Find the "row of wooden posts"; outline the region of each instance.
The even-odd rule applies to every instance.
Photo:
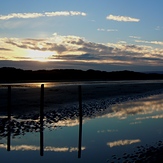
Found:
[[[43,156],[44,152],[43,130],[43,126],[44,110],[44,84],[41,84],[40,102],[40,155]],[[82,138],[82,89],[80,84],[78,87],[78,92],[79,108],[79,132],[78,149],[78,158],[81,158],[81,154]],[[11,103],[11,85],[9,85],[8,88],[8,100],[7,111],[9,123],[10,123],[11,119],[11,106],[12,108]],[[10,142],[11,144],[10,137],[11,133],[10,129],[10,125],[8,125],[8,130],[7,147],[7,151],[10,151]]]

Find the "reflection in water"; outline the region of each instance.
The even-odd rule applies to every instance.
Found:
[[[10,149],[15,150],[38,150],[38,147],[34,146],[20,145],[21,146],[10,147],[11,128],[11,126],[16,127],[16,131],[17,132],[13,134],[18,135],[22,134],[20,132],[21,128],[22,130],[26,128],[28,129],[27,132],[28,132],[30,128],[34,128],[36,132],[36,129],[39,125],[40,137],[40,156],[42,156],[44,155],[44,151],[61,151],[59,152],[67,151],[69,150],[70,152],[77,151],[78,151],[78,158],[81,158],[81,150],[84,150],[85,148],[86,147],[82,147],[82,110],[81,91],[81,86],[79,86],[79,135],[78,148],[71,147],[70,149],[65,147],[66,148],[55,148],[50,146],[46,146],[44,150],[44,134],[43,132],[44,128],[44,84],[41,85],[40,104],[40,119],[39,123],[41,124],[38,124],[38,120],[31,120],[30,124],[25,123],[30,121],[23,120],[25,121],[21,121],[19,120],[17,121],[11,121],[10,110],[10,106],[9,104],[8,111],[8,116],[7,120],[4,116],[4,122],[2,119],[2,121],[7,127],[7,132],[8,130],[7,137],[7,151],[10,151]],[[11,87],[9,87],[9,98],[8,98],[10,101],[11,97]],[[5,145],[1,145],[0,148],[3,148],[4,146]],[[5,130],[5,126],[4,125],[4,129],[1,133]],[[5,123],[5,121],[7,122],[9,123]],[[10,102],[7,103],[10,104]],[[52,123],[54,124],[53,121]],[[11,130],[14,131],[15,131],[15,130]],[[19,123],[17,122],[19,121]],[[5,136],[4,134],[3,136]]]
[[[143,100],[128,102],[121,104],[114,105],[110,107],[103,111],[95,112],[93,115],[91,111],[90,112],[89,111],[90,115],[86,112],[85,108],[83,108],[83,121],[81,118],[81,124],[84,123],[94,117],[103,118],[107,117],[108,118],[117,118],[122,119],[126,118],[130,115],[138,115],[135,119],[137,121],[129,123],[132,124],[139,124],[142,122],[139,120],[150,119],[148,118],[154,119],[158,118],[162,119],[163,118],[163,114],[159,112],[163,111],[163,95],[158,95],[160,96],[148,97],[148,103],[145,99]],[[59,109],[61,110],[52,110],[44,113],[43,117],[41,118],[38,113],[34,115],[34,114],[15,116],[11,116],[10,126],[11,128],[11,136],[22,135],[23,135],[28,132],[39,132],[40,130],[40,124],[44,123],[44,127],[51,129],[49,130],[54,129],[62,127],[69,127],[78,126],[79,123],[80,125],[80,120],[78,118],[78,112],[64,109],[66,110]],[[0,116],[0,137],[6,137],[7,135],[8,122],[8,118],[5,116]],[[151,114],[148,116],[143,116],[146,114]],[[106,131],[109,132],[115,132],[114,130],[112,131]],[[102,129],[101,131],[99,130],[98,132],[102,132]],[[153,113],[156,115],[151,115]],[[141,117],[139,117],[140,114]]]
[[[143,122],[139,121],[136,121],[138,122],[131,122],[130,125],[132,125],[141,124]]]
[[[45,87],[49,87],[62,85],[62,83],[58,82],[47,82],[41,83],[43,82],[39,83],[41,82],[36,82],[32,83],[11,83],[7,84],[9,83],[3,84],[1,82],[0,87],[4,88],[5,87],[9,87],[7,86],[12,85],[12,87],[17,88],[26,88],[24,87],[31,88],[40,88],[40,85],[44,84]]]
[[[43,133],[43,125],[44,111],[44,84],[42,84],[41,87],[40,103],[40,155],[43,156],[44,148]]]
[[[98,130],[97,133],[101,133],[110,132],[118,132],[118,130]]]
[[[134,101],[123,103],[116,105],[112,106],[112,110],[111,113],[110,113],[103,115],[105,117],[112,118],[116,117],[120,119],[125,119],[130,115],[140,115],[151,114],[155,112],[157,113],[158,112],[163,111],[163,101],[162,99],[163,95],[155,95],[157,96],[152,96],[146,99],[138,100],[139,101]],[[162,115],[157,116],[161,118],[162,118]],[[139,118],[136,119],[139,120]]]
[[[82,137],[82,97],[81,86],[78,87],[79,91],[78,89],[79,95],[79,135],[78,150],[78,158],[81,158],[81,151]]]
[[[151,119],[162,119],[163,118],[163,114],[161,115],[150,116],[144,117],[140,117],[136,118],[136,120],[140,120]]]
[[[78,151],[78,148],[76,147],[60,147],[46,146],[44,149],[44,151],[48,151],[61,152],[74,152]],[[38,151],[40,150],[40,146],[28,145],[21,145],[17,146],[19,145],[14,146],[10,145],[12,146],[10,147],[12,151]],[[6,144],[0,144],[0,149],[6,149]],[[82,146],[81,150],[85,150],[87,148],[83,147]]]
[[[153,96],[146,99],[141,100],[137,101],[133,101],[115,105],[113,105],[104,110],[96,112],[94,110],[94,115],[90,110],[88,114],[83,106],[83,115],[84,119],[79,119],[78,121],[78,114],[80,118],[80,116],[78,112],[66,109],[54,110],[49,111],[44,113],[43,117],[41,118],[38,114],[34,114],[15,116],[11,116],[10,126],[12,130],[11,134],[14,136],[19,135],[23,135],[27,132],[38,132],[40,131],[39,126],[43,124],[45,128],[46,127],[50,129],[55,129],[58,127],[69,127],[76,126],[81,123],[80,122],[84,123],[92,118],[96,117],[100,118],[104,117],[111,118],[116,118],[123,119],[130,115],[141,115],[141,117],[137,117],[135,118],[136,122],[132,122],[129,124],[138,124],[142,122],[137,120],[142,120],[151,118],[154,119],[159,118],[163,118],[163,114],[159,112],[163,111],[163,95],[159,95],[157,96]],[[0,137],[6,137],[7,135],[6,131],[8,126],[8,117],[4,116],[0,116]],[[156,115],[143,116],[142,118],[142,115],[148,114],[152,114],[153,113]],[[107,131],[110,132],[116,132],[114,131]],[[101,132],[103,131],[99,131],[97,132]]]
[[[10,141],[11,143],[10,139],[11,133],[10,126],[10,122],[9,120],[8,128],[7,141],[7,151],[10,151]]]
[[[8,86],[8,105],[7,109],[8,119],[8,123],[7,130],[8,128],[7,141],[7,151],[10,151],[10,134],[11,136],[10,128],[11,114],[11,86]]]
[[[7,84],[3,83],[0,83],[0,87],[5,88],[3,87],[8,87],[9,84],[13,86],[12,87],[18,88],[23,87],[38,88],[40,88],[40,85],[45,84],[43,85],[47,88],[59,86],[67,86],[74,85],[72,86],[77,85],[85,85],[100,84],[113,84],[117,83],[118,84],[123,82],[120,82],[116,81],[118,82],[112,81],[114,82],[110,81],[100,81],[102,82],[96,81],[98,82],[94,81],[81,81],[83,82],[77,81],[69,82],[65,82],[61,81],[63,82],[34,82],[28,83],[30,82],[26,83],[5,83]],[[131,82],[124,81],[124,85],[125,83],[129,83]],[[157,83],[159,82],[157,81],[153,81]]]
[[[138,143],[142,141],[140,139],[136,139],[134,140],[120,140],[112,142],[108,142],[107,145],[110,147],[118,146],[129,145],[134,143]]]
[[[163,99],[163,95],[159,95],[157,96],[152,96],[142,100],[126,102],[122,104],[114,105],[110,106],[104,110],[95,112],[93,115],[91,111],[86,112],[86,110],[83,111],[83,119],[78,118],[79,114],[77,112],[70,110],[52,110],[44,113],[41,120],[39,115],[31,115],[11,116],[10,129],[8,127],[8,118],[3,116],[0,117],[0,150],[5,149],[8,143],[8,149],[19,152],[22,151],[40,151],[40,155],[43,155],[46,150],[48,152],[48,156],[41,157],[44,162],[47,157],[54,161],[58,157],[62,158],[66,155],[65,160],[71,160],[66,152],[72,157],[76,157],[72,153],[78,153],[78,157],[80,158],[82,150],[83,156],[80,160],[82,162],[87,162],[89,157],[91,162],[106,162],[108,157],[109,162],[123,162],[124,159],[130,160],[138,158],[138,155],[142,157],[146,157],[148,152],[154,153],[157,149],[163,147],[162,137],[163,137],[162,127],[163,111]],[[40,147],[39,143],[30,145],[28,141],[33,139],[37,139],[40,131]],[[13,138],[12,144],[11,146],[9,137]],[[111,157],[116,154],[117,161]],[[136,150],[140,149],[137,155],[133,151]],[[85,130],[84,134],[82,138],[82,128]],[[27,141],[27,145],[24,145],[24,140]],[[122,155],[129,152],[128,156]],[[6,138],[9,140],[6,145]],[[79,141],[74,143],[74,139]],[[153,141],[158,142],[153,145]],[[152,144],[152,146],[145,144]],[[63,154],[59,156],[60,152]],[[80,124],[82,127],[80,130]],[[52,154],[49,154],[51,150]],[[97,156],[93,155],[97,153]]]

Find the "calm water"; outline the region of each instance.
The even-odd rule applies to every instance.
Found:
[[[66,82],[34,82],[28,83],[30,82],[26,83],[0,83],[0,87],[3,87],[1,88],[8,86],[8,85],[12,85],[12,87],[30,87],[34,88],[39,87],[42,85],[40,84],[44,84],[45,87],[50,87],[61,86],[78,85],[86,85],[99,84],[97,85],[102,84],[127,84],[132,83],[130,84],[139,83],[163,83],[163,80],[133,80],[131,81],[125,80],[123,81],[82,81]]]
[[[159,141],[163,141],[163,94],[152,96],[135,101],[129,101],[121,104],[113,105],[105,110],[104,112],[97,112],[95,116],[91,117],[87,116],[83,117],[82,124],[82,133],[79,132],[79,124],[78,117],[74,118],[64,118],[55,122],[47,123],[44,128],[43,133],[38,129],[30,124],[30,128],[24,133],[20,133],[14,134],[12,133],[8,134],[8,130],[6,127],[4,131],[6,135],[1,133],[0,140],[0,154],[1,152],[0,162],[29,162],[59,162],[63,163],[74,162],[98,162],[123,162],[124,158],[122,158],[124,155],[133,154],[138,151],[140,146],[146,147],[153,146],[155,147]],[[42,142],[43,146],[42,157],[40,154]],[[21,121],[28,121],[20,118],[14,120]],[[79,137],[82,134],[81,142]],[[78,158],[80,153],[82,157]],[[79,142],[82,144],[80,148]],[[10,151],[6,150],[10,147]],[[129,155],[127,159],[130,160]]]

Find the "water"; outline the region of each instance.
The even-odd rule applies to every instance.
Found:
[[[0,87],[3,88],[9,85],[12,85],[12,87],[19,87],[17,88],[24,87],[37,88],[41,86],[41,84],[45,84],[43,85],[48,88],[51,87],[62,86],[79,85],[86,85],[99,84],[97,85],[103,84],[101,85],[106,84],[126,84],[143,83],[163,83],[163,80],[134,80],[128,81],[130,80],[126,80],[122,81],[77,81],[63,82],[65,81],[59,82],[30,82],[24,83],[26,82],[18,83],[0,83]]]
[[[138,153],[137,156],[142,152],[151,146],[157,147],[159,141],[163,141],[163,94],[156,95],[134,101],[130,101],[119,104],[113,105],[102,112],[96,112],[94,116],[84,116],[82,122],[82,133],[79,133],[79,123],[77,115],[71,118],[62,117],[64,118],[49,123],[45,117],[44,122],[45,127],[43,133],[37,128],[32,127],[30,123],[29,130],[25,130],[16,135],[11,134],[9,137],[7,134],[7,128],[5,129],[6,135],[1,134],[0,139],[0,154],[1,152],[0,162],[41,162],[62,162],[60,163],[75,162],[79,163],[88,162],[122,162],[125,160],[132,160],[131,155]],[[43,156],[40,156],[40,142],[43,142]],[[79,150],[79,135],[82,134],[81,145],[81,154]],[[10,140],[10,151],[7,151],[8,144],[6,140]],[[31,121],[19,118],[15,119],[19,122],[24,121]],[[38,123],[38,118],[34,121]],[[82,156],[79,158],[79,153]],[[41,137],[42,133],[43,137]]]

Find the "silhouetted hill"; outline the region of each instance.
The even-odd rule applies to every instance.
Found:
[[[91,70],[91,69],[86,71],[73,69],[62,69],[42,70],[34,70],[36,71],[30,70],[26,70],[18,69],[11,67],[3,67],[1,68],[0,69],[0,82],[9,82],[34,81],[41,80],[55,81],[59,81],[64,80],[68,81],[84,80],[146,80],[159,79],[163,79],[163,74],[151,73],[143,73],[130,71],[126,70],[122,71],[114,71],[110,72],[95,70]]]

